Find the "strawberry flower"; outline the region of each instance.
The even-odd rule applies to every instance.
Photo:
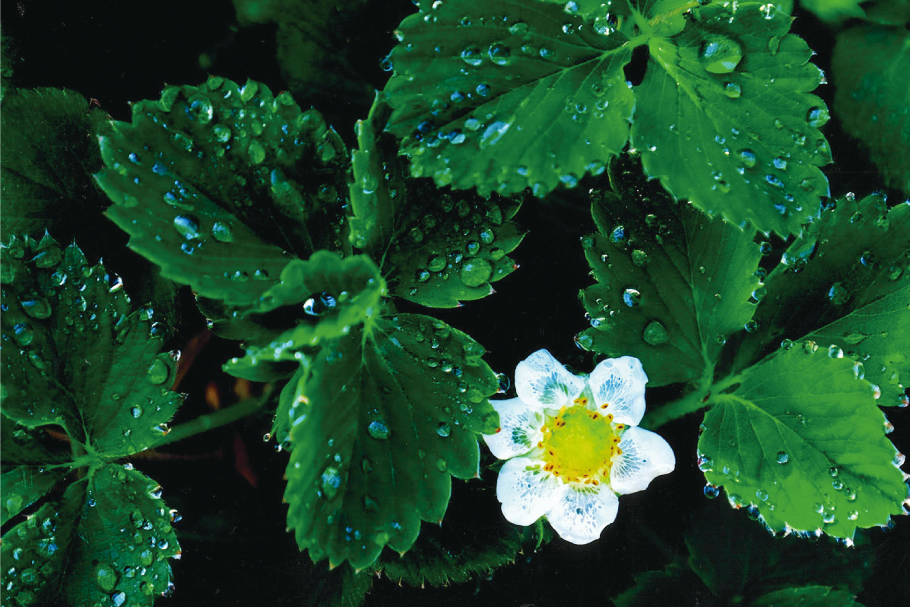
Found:
[[[517,398],[491,402],[500,416],[500,431],[483,437],[495,457],[507,460],[500,471],[497,483],[497,496],[506,519],[517,525],[530,525],[543,515],[563,539],[581,545],[598,539],[603,529],[615,519],[618,508],[618,496],[644,490],[656,476],[671,472],[675,467],[675,456],[669,444],[657,434],[637,427],[645,411],[644,391],[648,379],[639,360],[629,356],[601,361],[589,376],[574,376],[546,350],[539,350],[518,364],[515,375]]]

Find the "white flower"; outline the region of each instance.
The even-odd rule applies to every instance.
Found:
[[[501,469],[497,483],[497,496],[506,519],[517,525],[530,525],[543,515],[563,539],[576,544],[586,544],[598,539],[603,529],[616,518],[619,495],[642,491],[657,476],[671,472],[675,467],[675,456],[669,444],[657,434],[637,427],[645,411],[644,390],[648,379],[639,360],[630,356],[604,360],[587,376],[574,376],[546,350],[539,350],[520,363],[516,369],[515,382],[518,398],[491,402],[500,416],[500,431],[483,437],[495,457],[508,460]]]

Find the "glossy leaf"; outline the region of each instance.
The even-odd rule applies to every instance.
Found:
[[[401,151],[411,155],[412,175],[431,177],[439,184],[461,189],[476,187],[482,196],[494,191],[507,195],[531,187],[541,197],[562,182],[572,186],[587,172],[600,172],[611,156],[619,152],[626,142],[633,103],[632,91],[626,86],[623,68],[631,60],[631,48],[622,34],[607,36],[584,24],[583,18],[565,13],[562,6],[530,0],[492,0],[480,3],[467,0],[451,0],[404,19],[399,29],[401,43],[392,51],[391,58],[395,71],[384,92],[394,110],[387,129],[402,138]]]
[[[734,391],[712,396],[713,406],[704,418],[705,429],[698,442],[701,466],[709,483],[724,487],[730,503],[736,507],[754,505],[771,531],[792,530],[805,533],[824,533],[841,538],[852,538],[856,529],[887,525],[891,515],[902,513],[902,503],[910,494],[898,465],[902,462],[893,444],[886,437],[886,420],[876,405],[871,384],[855,376],[852,361],[836,357],[836,353],[800,345],[783,351],[742,373],[742,382]]]
[[[276,96],[265,86],[250,80],[242,87],[228,80],[213,76],[203,86],[166,87],[160,100],[134,103],[132,124],[116,123],[115,134],[100,140],[105,167],[96,179],[114,202],[107,215],[131,235],[130,247],[162,267],[162,275],[192,286],[199,295],[242,306],[255,302],[275,281],[290,257],[285,252],[304,257],[321,248],[341,248],[339,236],[342,200],[347,186],[344,175],[346,152],[342,142],[313,109],[303,113],[287,92]]]
[[[905,28],[892,28],[865,24],[839,33],[832,60],[833,76],[837,84],[834,109],[846,132],[858,139],[869,149],[872,161],[876,164],[889,185],[910,195],[910,121],[906,109],[910,104],[910,91],[907,86],[906,74],[910,72],[910,35]],[[910,20],[910,4],[908,6],[908,20]]]
[[[409,549],[418,535],[421,521],[441,521],[450,495],[450,476],[470,478],[478,475],[479,451],[475,434],[495,432],[498,418],[486,398],[497,390],[496,376],[480,358],[485,350],[466,335],[433,318],[404,314],[378,320],[371,329],[353,328],[349,335],[326,344],[315,356],[305,375],[299,378],[288,414],[292,452],[286,474],[289,482],[284,498],[289,504],[288,523],[302,549],[308,549],[313,560],[327,559],[336,566],[347,559],[356,570],[373,564],[385,544],[399,553]]]
[[[819,211],[819,197],[828,193],[827,180],[818,167],[831,162],[830,148],[818,128],[829,119],[823,100],[809,93],[823,81],[820,70],[808,62],[812,52],[801,38],[788,33],[791,18],[771,4],[753,3],[712,3],[694,10],[684,30],[672,39],[654,35],[648,43],[651,60],[642,85],[636,89],[631,144],[642,153],[643,166],[649,175],[659,177],[664,186],[677,197],[687,199],[703,210],[721,215],[737,225],[749,220],[757,229],[782,234],[799,233],[802,225]]]
[[[2,118],[2,162],[0,168],[3,204],[2,229],[6,235],[18,230],[38,237],[46,228],[59,233],[73,234],[74,226],[84,226],[98,220],[106,201],[91,179],[91,174],[102,166],[96,137],[107,130],[108,119],[105,113],[94,107],[80,94],[69,90],[43,88],[32,90],[20,90],[4,99]]]
[[[910,375],[910,356],[905,345],[910,342],[910,241],[910,204],[902,202],[889,211],[883,196],[874,195],[858,200],[851,195],[839,200],[836,206],[826,210],[805,236],[792,244],[766,280],[766,293],[755,314],[756,330],[747,336],[737,352],[738,365],[742,367],[788,340],[813,341],[823,348],[834,345],[842,349],[847,357],[857,360],[866,379],[881,388],[880,405],[899,405],[908,403],[906,392]]]
[[[651,386],[694,380],[710,381],[726,337],[743,329],[756,309],[748,300],[759,284],[755,275],[761,255],[751,228],[743,230],[718,217],[712,219],[690,205],[676,202],[655,183],[642,180],[638,163],[618,161],[614,176],[615,192],[599,191],[593,194],[592,212],[599,232],[583,239],[585,254],[599,283],[584,290],[581,296],[592,326],[576,338],[580,346],[607,356],[633,355],[642,361]]]
[[[62,586],[70,605],[89,605],[108,600],[113,604],[153,605],[154,597],[172,592],[170,558],[179,558],[180,548],[171,523],[174,513],[168,510],[161,498],[161,488],[153,481],[131,467],[110,464],[94,470],[87,480],[78,507],[74,508],[79,516],[74,526],[74,532],[79,541],[71,542]],[[69,490],[65,499],[76,500]]]
[[[2,473],[2,508],[0,508],[0,525],[5,525],[13,517],[45,495],[66,473],[65,469],[46,470],[27,466],[18,466]],[[8,420],[3,423],[12,423]]]
[[[463,301],[475,300],[494,293],[490,283],[500,280],[519,267],[507,255],[517,247],[525,233],[511,218],[516,214],[523,200],[521,196],[506,198],[495,193],[483,198],[474,193],[439,191],[430,180],[409,178],[406,162],[397,158],[388,137],[380,141],[373,130],[385,114],[383,104],[376,103],[368,121],[358,123],[358,140],[360,149],[353,153],[354,182],[350,188],[354,216],[351,221],[352,242],[381,260],[394,294],[410,301],[432,307],[456,307]]]

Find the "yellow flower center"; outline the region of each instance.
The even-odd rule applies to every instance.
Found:
[[[546,463],[544,469],[568,482],[580,482],[597,485],[603,477],[609,478],[613,455],[622,454],[618,446],[624,424],[612,424],[613,416],[600,414],[587,408],[588,398],[583,396],[576,399],[572,407],[562,407],[556,417],[547,416],[547,423],[542,427],[543,438],[537,445],[544,450],[543,458]]]

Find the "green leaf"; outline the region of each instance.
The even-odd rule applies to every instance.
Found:
[[[735,224],[750,220],[757,229],[781,234],[800,233],[801,225],[818,213],[819,196],[828,194],[827,180],[818,167],[831,162],[830,148],[818,128],[829,119],[823,100],[809,93],[822,82],[821,70],[807,62],[813,53],[801,38],[787,33],[792,19],[771,4],[739,3],[736,7],[715,2],[693,11],[684,31],[672,38],[653,36],[648,43],[651,60],[643,82],[637,90],[631,144],[641,151],[646,173],[659,178],[674,196],[687,199],[705,211],[721,215]]]
[[[115,605],[123,599],[131,604],[152,605],[155,596],[171,592],[171,571],[168,558],[179,558],[180,548],[171,523],[175,513],[168,510],[161,498],[161,488],[153,481],[130,467],[110,464],[94,470],[89,477],[78,509],[79,515],[74,532],[80,541],[71,542],[63,587],[70,605],[90,605],[109,600]],[[76,499],[68,492],[67,499]]]
[[[664,571],[650,571],[635,575],[635,585],[612,599],[615,607],[651,607],[655,605],[677,605],[681,607],[720,607],[725,604],[709,591],[692,572],[672,565]]]
[[[846,132],[863,142],[888,185],[910,195],[910,122],[906,110],[910,103],[910,91],[907,86],[906,74],[910,72],[910,33],[904,28],[865,25],[848,29],[839,33],[832,60],[832,68],[837,87],[834,102],[834,109]]]
[[[511,220],[523,202],[523,196],[505,198],[495,193],[483,198],[473,193],[438,191],[430,180],[408,178],[407,163],[396,158],[389,136],[381,141],[374,134],[375,125],[382,123],[386,106],[376,103],[368,120],[358,123],[358,149],[353,156],[354,181],[351,187],[351,197],[354,216],[351,220],[351,238],[356,247],[368,250],[387,272],[392,292],[399,297],[430,307],[457,307],[463,301],[477,300],[494,292],[490,284],[507,276],[519,266],[506,255],[516,248],[526,233]]]
[[[114,202],[107,215],[131,236],[130,247],[162,267],[162,275],[192,286],[198,294],[240,306],[250,306],[272,285],[289,258],[285,251],[304,257],[321,248],[340,248],[342,201],[346,188],[346,150],[340,139],[313,109],[303,113],[287,92],[275,97],[267,87],[249,80],[243,87],[221,77],[211,77],[203,86],[166,87],[160,100],[134,103],[132,123],[116,123],[114,135],[100,139],[105,168],[95,177]]]
[[[480,3],[467,0],[452,0],[405,19],[398,30],[401,43],[390,54],[395,73],[385,88],[386,99],[394,109],[387,129],[402,139],[401,150],[411,156],[411,174],[433,178],[437,184],[463,189],[476,187],[482,196],[494,191],[507,195],[531,187],[541,197],[562,182],[572,186],[588,171],[596,173],[625,145],[634,101],[622,70],[631,59],[632,49],[620,32],[606,37],[577,17],[565,13],[563,7],[530,0],[492,0]]]
[[[676,203],[659,185],[642,180],[638,162],[618,162],[614,174],[615,192],[593,192],[592,212],[599,232],[582,240],[586,256],[599,283],[582,292],[582,299],[593,326],[579,335],[576,341],[585,348],[609,356],[633,355],[642,361],[651,386],[701,379],[710,381],[726,337],[743,329],[756,309],[749,301],[751,293],[760,285],[755,275],[762,254],[753,240],[754,229],[743,230],[716,216],[713,220],[687,203]]]
[[[2,249],[3,315],[2,319],[3,419],[3,462],[25,464],[3,473],[3,522],[41,497],[71,469],[80,469],[79,479],[68,486],[60,503],[48,502],[34,515],[8,532],[3,539],[3,560],[17,565],[3,571],[6,605],[55,604],[83,605],[114,604],[152,605],[154,594],[169,591],[170,568],[166,558],[180,554],[168,512],[160,498],[160,487],[131,467],[107,463],[156,445],[167,431],[166,425],[183,399],[168,389],[175,379],[175,356],[159,354],[163,341],[149,311],[129,313],[129,301],[118,278],[115,282],[101,265],[91,266],[75,243],[63,251],[48,234],[40,242],[14,235]],[[71,452],[66,455],[51,447],[39,428],[49,425],[63,426]]]
[[[437,522],[442,519],[451,492],[450,477],[470,478],[478,475],[479,450],[475,433],[494,433],[498,418],[486,398],[497,390],[496,376],[482,360],[483,348],[464,334],[430,317],[403,314],[377,320],[370,330],[352,328],[350,334],[325,344],[296,383],[288,414],[292,452],[286,475],[289,483],[284,498],[289,503],[288,526],[294,530],[298,545],[316,561],[327,557],[334,566],[346,560],[357,570],[373,564],[385,544],[399,553],[409,549],[418,535],[421,520]]]
[[[263,381],[287,370],[286,362],[297,363],[305,358],[301,351],[318,345],[327,340],[349,334],[353,327],[364,324],[371,327],[380,311],[381,298],[385,291],[385,283],[374,263],[366,256],[353,256],[344,259],[329,251],[318,251],[307,261],[296,259],[287,264],[281,274],[281,280],[262,295],[258,307],[244,318],[260,324],[264,328],[261,335],[249,340],[246,357],[232,359],[223,367],[228,373],[256,381]],[[213,326],[216,330],[223,324],[216,321]]]
[[[855,597],[851,594],[824,586],[807,586],[798,588],[790,588],[769,593],[757,599],[751,603],[752,607],[861,607],[863,606],[855,601]]]
[[[108,117],[77,92],[42,87],[34,90],[20,90],[4,99],[2,118],[2,162],[0,166],[3,204],[2,231],[7,234],[17,231],[33,234],[47,229],[70,236],[76,232],[74,226],[88,226],[97,220],[106,202],[92,181],[91,174],[102,166],[96,137],[107,130]]]
[[[759,230],[798,234],[802,224],[817,213],[820,195],[827,195],[827,181],[818,167],[830,162],[830,148],[818,129],[829,117],[824,102],[809,92],[822,83],[821,71],[807,62],[812,54],[803,40],[787,33],[792,19],[772,5],[759,3],[691,5],[677,0],[648,4],[613,23],[595,20],[593,27],[562,7],[530,0],[498,0],[481,4],[458,0],[428,7],[401,22],[400,41],[391,56],[396,71],[384,91],[394,110],[387,129],[402,138],[401,151],[411,156],[413,175],[433,177],[437,184],[510,194],[530,186],[541,197],[561,182],[573,187],[587,171],[597,175],[629,138],[628,122],[632,121],[631,142],[642,153],[645,169],[676,196],[738,224],[751,220]],[[624,71],[634,48],[646,45],[651,56],[643,83],[632,91],[626,85]]]
[[[712,396],[713,406],[704,418],[705,429],[698,442],[702,470],[710,484],[724,487],[733,507],[753,504],[771,531],[791,530],[803,533],[824,533],[841,538],[852,538],[857,527],[866,528],[888,524],[891,515],[902,513],[901,503],[908,498],[908,488],[897,465],[902,463],[892,443],[886,437],[886,420],[876,405],[871,384],[857,378],[850,361],[806,345],[782,351],[742,373],[742,383],[732,392]]]
[[[865,15],[865,11],[860,5],[868,0],[800,0],[800,7],[813,13],[823,21],[834,24],[839,23],[852,18],[863,18]]]
[[[910,231],[910,204],[902,203],[888,211],[884,196],[874,195],[857,200],[850,194],[825,211],[804,236],[793,243],[766,281],[766,294],[755,313],[756,331],[748,335],[737,351],[737,365],[741,368],[778,346],[784,340],[814,341],[824,349],[833,344],[860,362],[865,378],[881,389],[880,405],[908,404],[906,390],[910,376],[910,356],[905,345],[910,341],[910,243],[906,236]]]

